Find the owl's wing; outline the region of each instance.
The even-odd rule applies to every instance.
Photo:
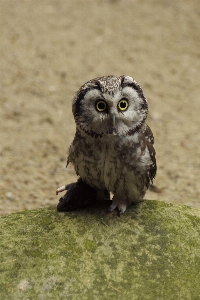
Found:
[[[156,159],[155,157],[156,153],[153,144],[154,146],[154,137],[152,132],[149,126],[147,124],[146,127],[143,133],[145,138],[146,144],[147,147],[150,155],[151,161],[152,162],[148,170],[147,175],[147,181],[148,187],[150,183],[153,183],[153,179],[155,178],[157,169],[156,163]]]
[[[72,159],[71,157],[72,155],[72,143],[69,148],[68,158],[67,159],[66,168],[67,168]]]
[[[69,152],[67,160],[66,169],[70,163],[74,166],[77,176],[79,176],[79,174],[77,168],[75,167],[76,164],[75,163],[77,159],[78,155],[79,156],[80,149],[79,140],[80,142],[80,137],[77,131],[76,132],[74,139],[69,148]]]

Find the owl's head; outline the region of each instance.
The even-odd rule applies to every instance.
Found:
[[[148,111],[148,103],[139,84],[131,77],[127,76],[108,76],[106,77],[101,77],[93,79],[84,84],[74,95],[72,109],[77,127],[88,135],[97,137],[110,134],[119,135],[128,135],[132,134],[140,128],[144,123],[147,117]]]

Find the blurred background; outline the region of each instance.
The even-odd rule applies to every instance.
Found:
[[[77,0],[0,0],[0,215],[23,210],[56,205],[60,195],[56,196],[55,191],[58,186],[75,181],[77,178],[73,168],[65,168],[69,146],[74,136],[75,126],[71,110],[71,100],[74,93],[83,83],[95,77],[105,75],[129,75],[136,79],[143,89],[149,103],[149,116],[147,122],[151,127],[155,137],[155,146],[157,154],[158,173],[155,182],[155,188],[146,194],[146,199],[156,199],[200,207],[200,4],[199,0],[142,0],[89,0],[85,1]]]

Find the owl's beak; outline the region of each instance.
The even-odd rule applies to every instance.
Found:
[[[113,114],[111,115],[112,121],[112,132],[113,134],[117,134],[116,127],[116,118],[115,114]]]

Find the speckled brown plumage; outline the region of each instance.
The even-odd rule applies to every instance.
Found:
[[[70,147],[68,160],[67,164],[72,163],[77,174],[92,190],[88,189],[88,195],[91,191],[108,191],[114,194],[111,205],[109,209],[111,211],[117,208],[120,213],[124,212],[130,203],[141,201],[143,198],[147,189],[155,177],[156,173],[156,163],[154,145],[154,138],[151,130],[145,122],[148,112],[148,103],[140,86],[134,79],[128,76],[103,76],[89,81],[80,88],[74,96],[73,100],[72,109],[76,125],[76,133],[73,141]],[[68,191],[66,195],[67,202],[73,202],[75,198],[79,198],[80,202],[84,203],[84,197],[81,193],[81,188],[84,192],[84,188],[79,183],[76,187],[76,192]],[[96,198],[95,194],[88,198]],[[98,192],[98,198],[101,193]]]

